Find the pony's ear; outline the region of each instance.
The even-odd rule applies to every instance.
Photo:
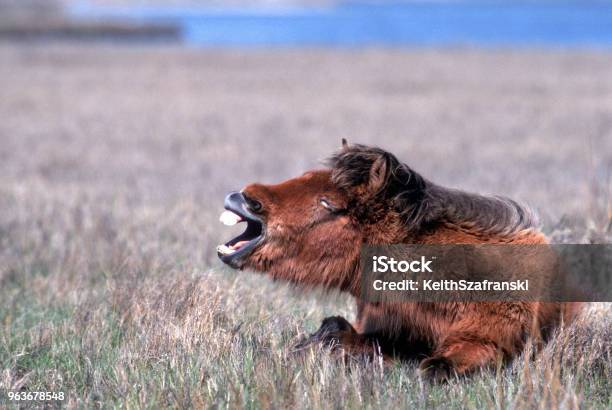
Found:
[[[388,179],[388,167],[386,155],[380,155],[372,164],[369,171],[369,176],[367,186],[368,190],[371,194],[375,194],[381,191],[384,187]]]
[[[364,146],[359,144],[347,145],[342,144],[345,146],[330,158],[327,162],[332,170],[332,180],[338,187],[347,191],[352,192],[359,196],[367,195],[365,196],[378,195],[388,185],[391,174],[394,168],[393,164],[398,162],[393,155],[378,148]]]
[[[346,138],[342,138],[341,142],[342,144],[342,149],[343,151],[347,151],[349,149],[349,145]]]

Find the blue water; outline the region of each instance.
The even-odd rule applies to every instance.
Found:
[[[80,17],[110,17],[148,21],[167,21],[176,23],[181,27],[183,41],[189,45],[209,47],[244,46],[252,47],[299,46],[328,46],[337,47],[386,46],[535,46],[612,48],[612,1],[591,2],[587,1],[567,2],[558,1],[522,2],[501,1],[493,2],[456,1],[452,2],[412,2],[396,3],[384,2],[370,3],[344,2],[328,7],[296,7],[208,8],[129,7],[101,8],[80,2],[71,12]]]

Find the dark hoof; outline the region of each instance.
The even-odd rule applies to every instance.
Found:
[[[335,333],[348,332],[353,333],[355,331],[351,324],[347,320],[342,317],[338,316],[328,317],[323,320],[320,329],[314,334],[331,334]]]
[[[317,344],[329,347],[336,347],[339,345],[343,335],[356,333],[355,329],[352,326],[347,320],[339,316],[332,317],[329,317],[324,319],[319,329],[305,340],[297,344],[294,348],[294,350],[301,350],[313,344]]]
[[[434,357],[423,360],[418,367],[423,378],[432,382],[437,383],[444,382],[448,381],[451,376],[454,372],[452,364],[449,360],[443,357]]]

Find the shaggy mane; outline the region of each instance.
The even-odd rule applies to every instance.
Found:
[[[328,159],[327,164],[332,168],[332,180],[339,188],[348,192],[357,187],[366,186],[370,178],[372,169],[375,164],[384,165],[383,183],[377,192],[371,193],[377,201],[384,201],[390,204],[399,215],[410,230],[419,231],[440,223],[448,223],[480,231],[484,233],[507,235],[525,229],[536,227],[538,223],[534,213],[529,209],[508,198],[497,196],[490,197],[443,187],[428,181],[407,165],[401,162],[393,155],[381,149],[355,144],[346,147]]]

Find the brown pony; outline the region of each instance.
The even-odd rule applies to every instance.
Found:
[[[227,224],[247,222],[246,231],[217,249],[222,262],[238,269],[250,269],[267,273],[270,277],[306,286],[316,286],[348,292],[358,300],[357,319],[352,325],[341,317],[325,318],[320,329],[300,347],[316,342],[325,343],[348,354],[383,354],[385,358],[419,358],[422,374],[435,380],[445,379],[452,374],[463,374],[514,356],[521,351],[529,337],[540,340],[564,318],[567,322],[578,310],[578,305],[535,302],[446,302],[366,303],[360,300],[360,249],[363,244],[451,244],[505,243],[540,244],[548,242],[537,228],[530,212],[511,200],[499,197],[487,197],[442,187],[425,179],[390,153],[381,149],[360,145],[348,145],[343,139],[343,148],[328,160],[329,168],[310,172],[276,185],[252,184],[227,196],[222,220]]]

